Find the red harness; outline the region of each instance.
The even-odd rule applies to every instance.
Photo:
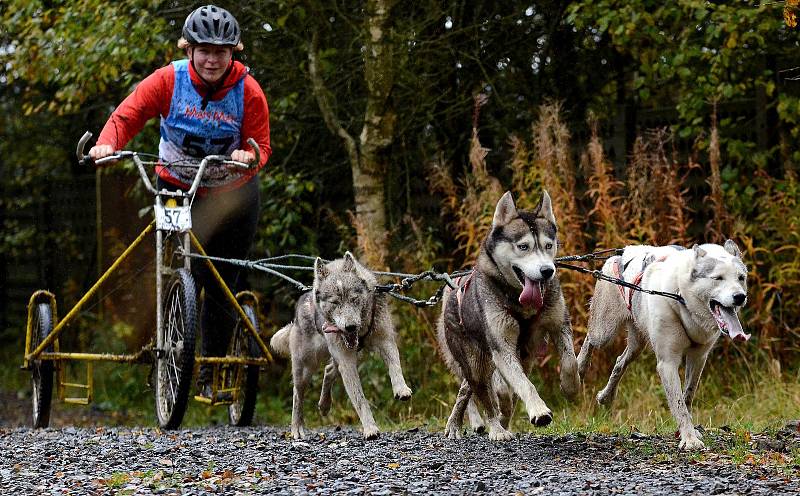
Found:
[[[626,303],[628,310],[631,311],[632,307],[632,300],[634,289],[619,285],[618,284],[618,289],[623,299]],[[621,266],[621,257],[618,257],[613,265],[613,271],[615,277],[624,281],[625,280],[623,275],[624,270]],[[632,280],[631,283],[637,286],[640,284],[644,274],[644,269],[636,274]],[[656,262],[662,262],[667,258],[667,254],[653,261]]]
[[[474,269],[467,275],[457,277],[454,281],[458,287],[456,290],[456,296],[458,308],[459,323],[463,325],[462,306],[463,297],[467,290],[470,284],[472,278],[475,273]]]

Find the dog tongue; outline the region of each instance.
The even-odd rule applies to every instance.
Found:
[[[742,326],[736,313],[731,309],[723,307],[719,307],[719,315],[725,323],[729,337],[735,341],[743,342],[750,339],[751,335],[744,333]]]
[[[540,309],[543,305],[543,295],[541,289],[541,284],[537,281],[533,281],[525,276],[525,280],[523,289],[519,296],[519,303],[525,307],[534,306],[535,309]]]

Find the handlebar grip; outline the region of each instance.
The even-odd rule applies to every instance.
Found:
[[[256,142],[252,137],[248,138],[247,143],[252,147],[255,157],[254,163],[254,167],[258,167],[260,164],[260,149],[257,142]]]
[[[94,166],[96,165],[95,161],[91,156],[87,155],[86,155],[78,161],[79,165],[83,167],[90,166]]]

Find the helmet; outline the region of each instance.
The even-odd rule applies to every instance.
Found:
[[[198,8],[188,15],[183,27],[182,35],[189,44],[194,45],[204,43],[225,46],[237,46],[240,42],[240,29],[237,21],[227,10],[211,5],[207,5]]]

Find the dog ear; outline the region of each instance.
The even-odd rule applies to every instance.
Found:
[[[541,199],[538,211],[538,215],[544,218],[556,226],[556,220],[553,212],[551,199],[547,191],[543,190]]]
[[[696,258],[701,258],[706,256],[707,252],[703,249],[697,244],[693,245],[693,250]]]
[[[518,216],[516,208],[510,191],[507,191],[497,203],[493,219],[492,226],[494,227],[506,224],[516,217]]]
[[[348,271],[354,271],[356,266],[356,262],[354,257],[350,251],[346,251],[343,258],[344,262],[341,270]]]
[[[314,263],[314,276],[315,282],[324,280],[329,275],[329,271],[324,262],[320,257],[317,257]]]
[[[726,251],[735,257],[741,258],[741,251],[733,240],[727,239],[724,244],[724,247]]]

